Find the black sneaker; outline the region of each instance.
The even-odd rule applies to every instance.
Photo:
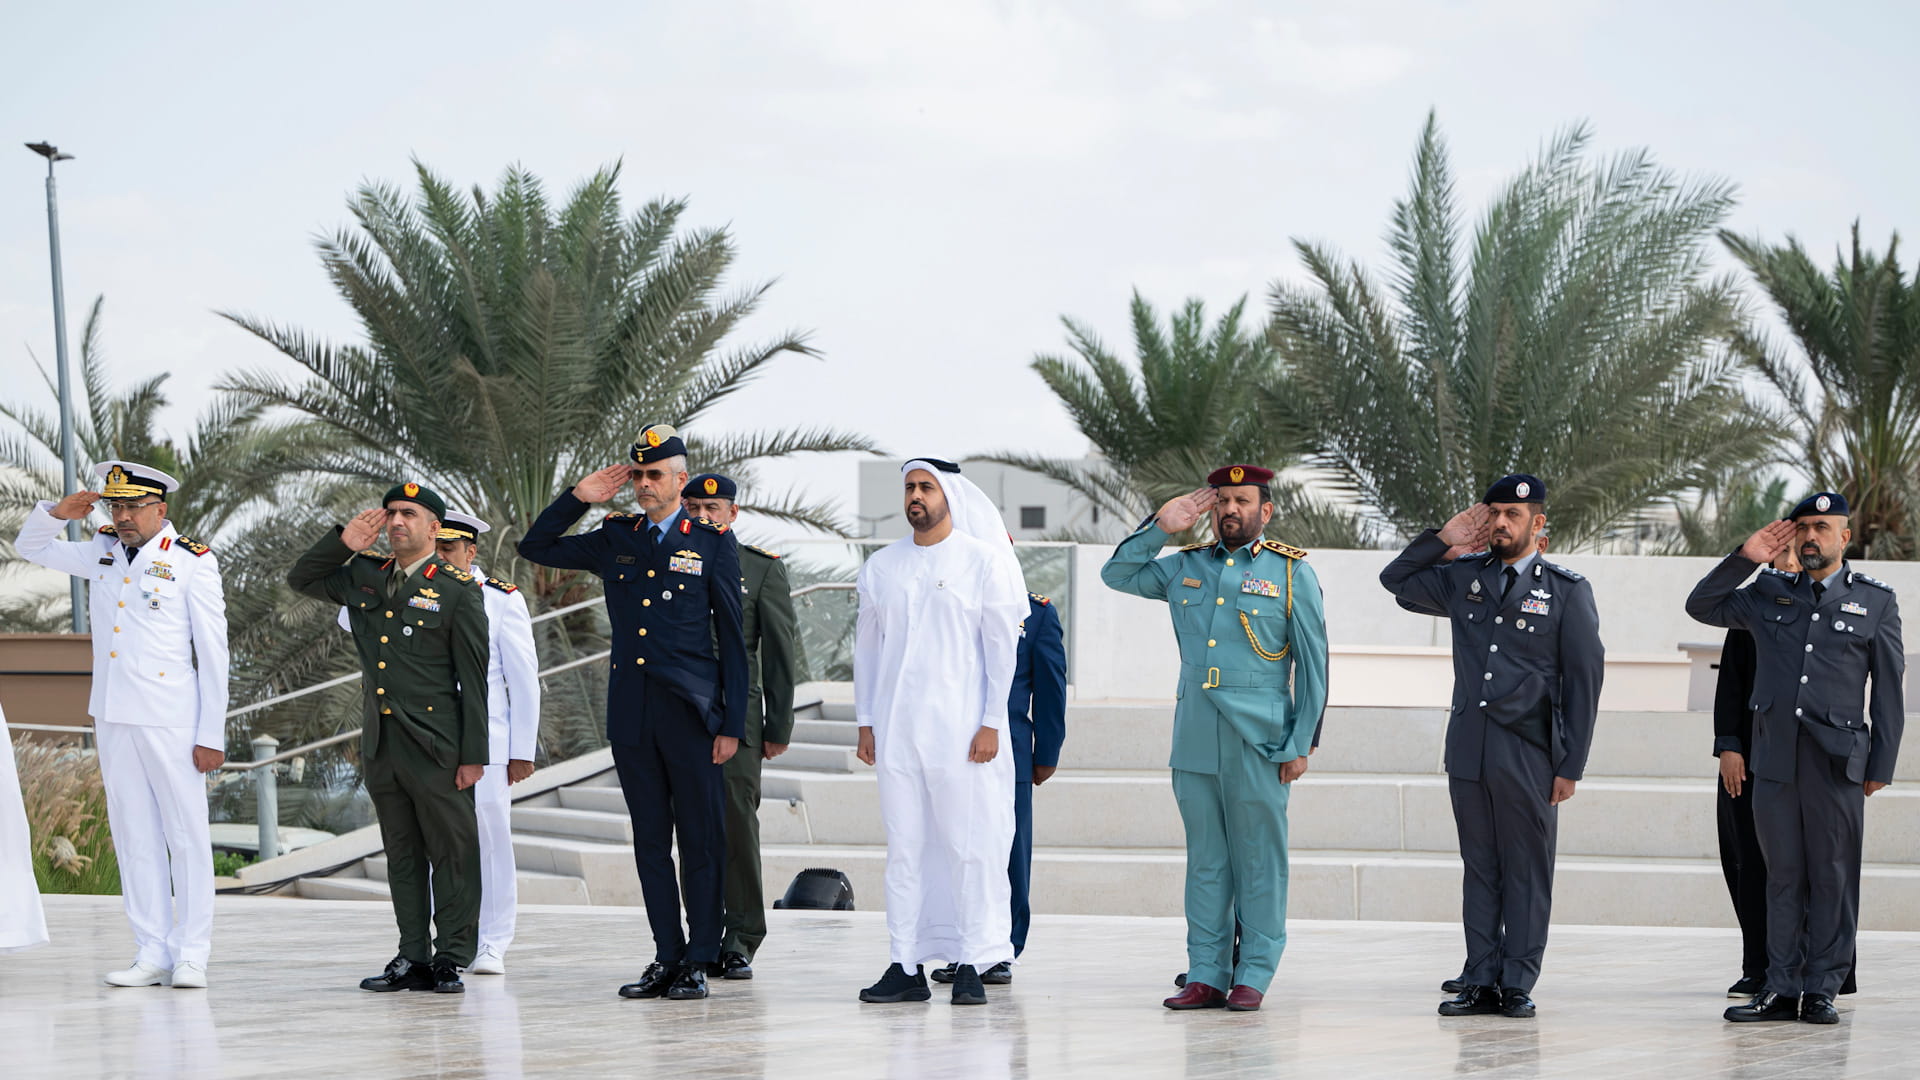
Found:
[[[449,958],[442,957],[437,959],[431,964],[432,989],[434,993],[451,994],[464,993],[464,985],[460,978],[461,968]]]
[[[618,992],[621,997],[632,999],[649,999],[662,997],[678,975],[678,966],[655,962],[650,964],[638,981],[621,986]]]
[[[991,967],[981,975],[981,981],[987,985],[1007,985],[1013,981],[1012,966],[1010,962],[1001,962]]]
[[[665,997],[670,1000],[696,1000],[708,998],[709,994],[706,969],[697,963],[682,966],[677,976],[665,993]]]
[[[943,967],[935,969],[929,973],[932,981],[943,984],[949,984],[953,982],[958,965],[950,963]]]
[[[719,975],[725,980],[751,980],[754,976],[750,962],[745,955],[737,952],[725,952],[721,955]]]
[[[959,965],[955,971],[952,984],[951,1003],[955,1005],[983,1005],[987,1003],[987,998],[980,974],[973,965]]]
[[[930,1001],[931,994],[922,968],[918,967],[912,975],[906,974],[900,964],[891,964],[879,982],[861,991],[859,997],[861,1001],[871,1003],[919,1002]]]
[[[421,991],[434,989],[434,977],[428,965],[415,963],[402,956],[396,956],[387,966],[381,975],[364,979],[359,984],[361,989],[373,992]]]

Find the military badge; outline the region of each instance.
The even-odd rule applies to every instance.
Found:
[[[1230,469],[1229,475],[1231,480],[1235,484],[1241,483],[1245,475],[1245,469],[1239,466],[1235,466]]]
[[[683,549],[669,558],[669,571],[697,576],[703,573],[703,561],[701,556],[698,552]]]
[[[409,482],[403,485],[403,491],[408,498],[417,497],[421,489],[417,483]]]
[[[712,496],[717,494],[718,488],[718,480],[709,476],[704,482],[703,487],[705,494]]]
[[[408,598],[407,604],[411,607],[431,612],[439,612],[441,608],[440,602],[423,595],[417,595]]]
[[[1550,613],[1549,606],[1545,600],[1529,597],[1521,602],[1521,610],[1531,615],[1546,615]]]
[[[1244,594],[1256,595],[1271,598],[1276,598],[1280,596],[1279,587],[1273,582],[1269,580],[1248,578],[1241,583],[1240,592]]]
[[[143,571],[147,575],[170,581],[174,580],[174,575],[170,564],[156,559]]]
[[[1841,605],[1840,610],[1846,614],[1858,616],[1864,616],[1868,614],[1867,610],[1863,605],[1853,602],[1846,602]]]
[[[1534,589],[1530,591],[1530,595],[1541,600],[1546,600],[1551,598],[1551,594],[1543,589]]]

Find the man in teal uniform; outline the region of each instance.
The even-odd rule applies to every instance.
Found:
[[[1229,1008],[1240,1012],[1258,1009],[1284,949],[1287,887],[1286,812],[1290,783],[1305,772],[1326,701],[1328,660],[1321,591],[1304,551],[1261,538],[1274,512],[1268,469],[1237,464],[1209,474],[1208,487],[1171,500],[1120,545],[1101,571],[1109,587],[1168,603],[1181,658],[1170,767],[1187,839],[1186,907],[1189,975],[1182,993],[1163,1002],[1170,1009]],[[1209,514],[1214,539],[1157,558],[1168,537],[1185,531]],[[1234,957],[1236,918],[1240,934],[1240,956]]]

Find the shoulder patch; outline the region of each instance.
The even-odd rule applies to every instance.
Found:
[[[1781,570],[1769,565],[1762,565],[1759,572],[1764,575],[1771,575],[1788,579],[1796,578],[1796,574]]]
[[[716,534],[724,534],[729,531],[729,526],[717,523],[702,517],[693,519],[693,523]],[[683,521],[682,532],[687,532],[686,522]]]
[[[463,584],[470,584],[474,582],[474,577],[470,574],[461,571],[449,564],[444,567],[446,573],[455,580]]]
[[[1569,580],[1578,581],[1585,580],[1582,575],[1561,565],[1542,560],[1542,564],[1549,570]]]
[[[359,559],[367,560],[380,565],[383,570],[390,557],[372,552],[363,551],[356,553],[355,557]]]
[[[1207,541],[1187,545],[1177,549],[1182,552],[1186,552],[1210,549],[1215,546],[1212,542]]]
[[[490,576],[485,579],[485,585],[486,585],[507,593],[512,593],[518,590],[517,585]]]
[[[631,525],[639,519],[640,515],[633,513],[609,513],[603,517],[601,523],[602,527],[609,527],[617,525]]]
[[[117,528],[111,524],[99,526],[96,535],[102,535],[112,537],[117,536]]]
[[[1273,551],[1293,559],[1305,559],[1308,555],[1308,551],[1271,540],[1262,540],[1261,545],[1264,549]]]
[[[1853,572],[1852,577],[1853,581],[1871,585],[1893,594],[1895,590],[1891,585],[1863,573]]]
[[[1052,601],[1047,597],[1037,593],[1029,593],[1030,597],[1033,602],[1044,606],[1050,605]]]
[[[765,557],[770,559],[779,560],[781,556],[758,546],[751,544],[742,544],[742,549]]]
[[[174,540],[178,545],[196,556],[203,556],[211,550],[209,545],[184,535],[177,535]]]

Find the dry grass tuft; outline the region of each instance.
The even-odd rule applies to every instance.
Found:
[[[118,894],[119,888],[118,868],[109,833],[103,781],[94,752],[67,745],[43,743],[28,735],[16,740],[13,747],[33,846],[33,862],[36,881],[42,893]]]

